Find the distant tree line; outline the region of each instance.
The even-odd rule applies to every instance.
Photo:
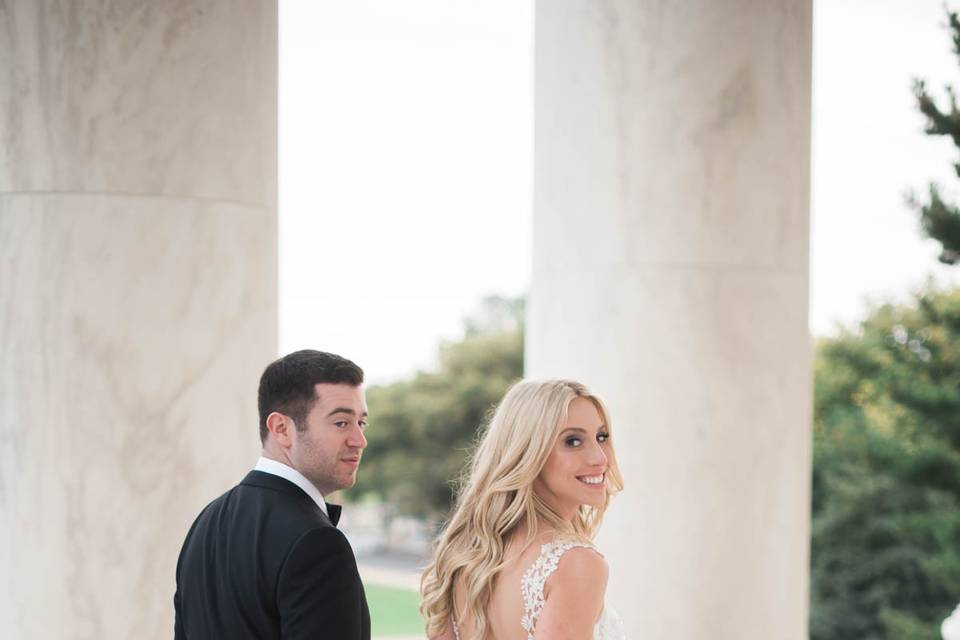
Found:
[[[858,329],[818,342],[815,363],[813,498],[810,635],[812,640],[880,639],[892,640],[940,640],[939,625],[960,600],[960,290],[942,292],[930,289],[917,295],[912,305],[888,305],[875,309]]]
[[[408,380],[370,388],[366,394],[372,422],[367,431],[368,445],[357,484],[349,493],[350,497],[372,495],[381,499],[397,513],[438,520],[446,514],[451,504],[455,483],[462,473],[479,427],[485,422],[488,413],[510,385],[523,375],[523,300],[491,297],[484,300],[479,312],[465,321],[465,331],[462,340],[440,346],[439,363],[435,371],[418,373]]]

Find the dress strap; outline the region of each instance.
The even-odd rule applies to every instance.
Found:
[[[544,588],[546,580],[556,569],[560,559],[567,550],[577,547],[594,549],[592,545],[567,540],[561,540],[541,545],[541,554],[524,574],[521,581],[521,587],[524,603],[524,610],[521,625],[527,632],[527,640],[534,640],[533,633],[536,622],[542,612],[544,605]]]

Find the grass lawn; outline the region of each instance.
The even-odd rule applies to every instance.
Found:
[[[366,584],[365,589],[371,620],[371,636],[408,635],[424,634],[424,623],[419,613],[419,595],[417,591],[374,584]]]

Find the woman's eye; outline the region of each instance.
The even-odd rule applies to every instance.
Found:
[[[597,441],[601,443],[606,442],[609,438],[609,434],[605,433],[601,433],[597,435]]]
[[[582,442],[580,438],[574,437],[570,437],[565,440],[565,443],[567,446],[574,447],[580,446],[581,442]]]

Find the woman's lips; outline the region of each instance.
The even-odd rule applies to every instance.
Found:
[[[604,488],[605,484],[605,473],[597,474],[578,476],[576,477],[581,483],[593,488]]]

